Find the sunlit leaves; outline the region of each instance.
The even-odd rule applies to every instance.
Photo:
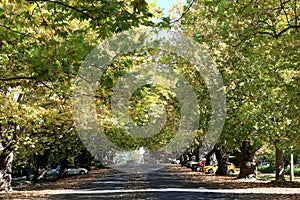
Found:
[[[299,81],[297,77],[299,73],[299,34],[297,30],[299,26],[299,13],[294,12],[300,9],[297,1],[247,1],[217,1],[198,1],[183,20],[181,25],[187,35],[194,37],[196,41],[208,46],[213,57],[222,72],[227,93],[227,117],[223,136],[228,148],[235,148],[243,140],[247,138],[272,144],[279,143],[284,146],[296,145],[293,139],[297,136],[295,127],[299,124],[299,114],[297,105]]]
[[[72,117],[72,103],[70,99],[72,94],[73,80],[81,64],[88,53],[97,45],[99,41],[115,33],[148,23],[148,19],[153,16],[145,0],[131,1],[55,1],[21,0],[9,1],[5,0],[0,2],[0,72],[0,89],[1,99],[0,106],[1,144],[4,146],[12,141],[16,144],[7,150],[15,152],[20,160],[26,159],[35,154],[42,155],[49,152],[56,158],[55,163],[64,158],[72,158],[83,148],[75,130]],[[17,101],[13,99],[16,93],[21,93],[23,98]]]

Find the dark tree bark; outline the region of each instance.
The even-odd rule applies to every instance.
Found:
[[[65,159],[61,160],[60,164],[60,168],[58,178],[65,178],[67,175],[67,166],[69,162]]]
[[[237,178],[241,179],[242,178],[255,178],[256,176],[255,169],[256,171],[256,166],[254,162],[254,157],[256,150],[251,144],[249,140],[245,141],[243,141],[239,151],[234,152],[237,156],[239,163],[240,168],[240,172]]]
[[[43,180],[44,180],[46,179],[46,175],[48,159],[48,153],[46,152],[42,155],[36,155],[34,156],[35,164],[35,169],[34,173],[33,182],[37,182],[42,179]]]
[[[184,153],[183,154],[181,158],[181,165],[184,166],[185,166],[186,162],[192,160],[192,156],[193,156],[191,152],[187,151]]]
[[[0,190],[4,190],[7,191],[11,190],[12,170],[12,164],[14,156],[14,149],[15,141],[17,141],[18,140],[17,135],[17,125],[9,120],[7,124],[7,128],[12,131],[10,136],[13,138],[9,140],[5,140],[8,138],[2,138],[2,134],[0,134],[0,140],[2,140],[0,143]],[[2,125],[4,125],[0,123],[0,133],[2,133]]]
[[[80,167],[83,167],[89,170],[91,169],[91,165],[93,158],[93,157],[87,150],[83,150],[78,156],[76,156],[74,160],[75,160],[75,164]]]
[[[183,155],[181,157],[181,164],[183,167],[188,160],[188,156],[187,153],[183,153]]]
[[[219,176],[226,175],[228,170],[227,167],[228,160],[230,153],[226,153],[228,152],[222,154],[222,149],[220,148],[215,150],[216,158],[218,162],[218,168],[216,172],[216,175],[221,175]]]
[[[25,171],[26,175],[26,181],[29,181],[30,179],[30,160],[28,160],[27,163]]]
[[[12,175],[11,177],[12,169],[12,163],[14,155],[13,151],[11,152],[6,154],[6,153],[1,154],[0,159],[0,190],[4,190],[7,191],[11,190],[11,185]]]
[[[192,160],[193,154],[190,152],[187,153],[188,159],[189,161]]]
[[[195,156],[195,161],[198,162],[200,161],[199,153],[199,149],[200,149],[198,145],[194,150],[193,153],[194,158]]]
[[[277,146],[276,147],[276,181],[285,181],[284,172],[284,161],[283,157],[284,153],[283,154],[283,149],[282,149]]]
[[[34,182],[36,183],[37,181],[38,175],[39,177],[39,172],[40,164],[37,158],[39,156],[35,155],[34,157],[35,157],[34,161],[35,159],[35,168],[34,172],[33,181]]]
[[[212,150],[205,155],[206,160],[205,165],[208,166],[212,164],[211,162],[211,158],[213,154],[214,154],[216,149],[215,150],[215,146]]]

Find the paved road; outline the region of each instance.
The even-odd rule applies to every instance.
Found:
[[[86,184],[79,190],[73,190],[61,192],[51,196],[51,199],[107,199],[123,199],[127,200],[142,199],[153,199],[172,200],[201,199],[205,200],[220,199],[228,199],[232,200],[237,199],[237,200],[244,199],[278,199],[297,199],[297,196],[291,197],[292,196],[265,194],[240,194],[241,191],[229,190],[209,189],[205,183],[198,182],[194,182],[190,180],[185,180],[179,177],[179,175],[173,172],[173,173],[164,168],[156,171],[145,173],[129,173],[113,170],[105,177]]]

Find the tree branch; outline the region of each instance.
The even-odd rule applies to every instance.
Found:
[[[287,21],[290,26],[290,22],[289,17],[285,9],[285,4],[281,1],[283,0],[280,0],[281,5],[281,9],[282,9],[285,15]]]
[[[21,77],[16,77],[4,78],[0,78],[0,81],[6,81],[21,80],[36,80],[36,77],[35,76],[29,77],[19,76]]]
[[[296,29],[300,28],[300,24],[298,25],[291,25],[282,30],[278,33],[277,33],[275,38],[277,39],[278,37],[289,30],[290,29],[294,29],[292,28]]]
[[[294,0],[294,8],[295,22],[296,26],[298,23],[297,9],[297,0]]]
[[[0,156],[1,156],[6,153],[7,150],[13,145],[11,141],[9,142],[8,143],[5,147],[2,146],[0,150]]]
[[[189,5],[188,7],[182,14],[179,18],[169,23],[171,24],[175,23],[179,21],[188,13],[190,9],[193,5],[195,2],[195,0],[192,0],[192,1]]]
[[[66,7],[72,10],[76,10],[75,11],[80,13],[88,18],[93,19],[91,20],[95,20],[95,18],[89,15],[82,10],[79,9],[75,7],[70,5],[63,2],[52,0],[27,0],[25,1],[32,2],[39,2],[37,1],[44,2],[48,2],[61,5],[62,6]]]
[[[266,31],[256,31],[253,33],[253,37],[255,37],[255,35],[259,34],[268,35],[276,39],[278,39],[281,35],[289,30],[294,28],[295,29],[300,28],[300,25],[289,25],[289,26],[277,33],[275,32],[277,31],[273,30],[273,33]],[[247,35],[242,39],[238,43],[234,45],[230,45],[229,43],[229,45],[235,48],[236,48],[246,41],[247,40],[252,37],[251,35]]]
[[[9,27],[5,25],[0,24],[0,26],[10,31],[21,35],[25,37],[27,36],[35,38],[32,36],[28,33],[24,33],[14,30]]]
[[[258,31],[254,33],[254,35],[259,34],[265,35],[269,35],[277,39],[277,35],[275,32],[274,34],[270,32],[266,31]]]

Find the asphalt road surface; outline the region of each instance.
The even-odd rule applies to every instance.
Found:
[[[131,173],[121,171],[113,170],[105,177],[83,185],[81,189],[77,190],[68,190],[52,195],[50,199],[55,199],[59,200],[66,199],[107,199],[123,199],[127,200],[144,199],[153,199],[172,200],[201,199],[205,200],[220,199],[240,200],[241,199],[300,199],[297,195],[292,196],[284,195],[265,194],[259,193],[257,194],[243,193],[243,190],[225,189],[214,189],[208,188],[206,184],[183,179],[176,173],[168,171],[166,167],[159,170],[146,173],[139,172]]]

